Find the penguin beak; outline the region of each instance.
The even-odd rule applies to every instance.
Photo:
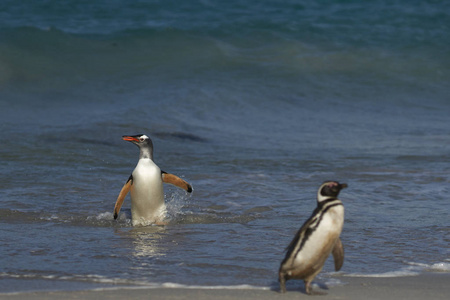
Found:
[[[140,141],[136,138],[131,136],[124,136],[121,138],[125,141],[135,142],[139,142]]]
[[[343,189],[343,188],[347,188],[349,186],[345,183],[341,183],[343,184],[340,184],[340,188]]]

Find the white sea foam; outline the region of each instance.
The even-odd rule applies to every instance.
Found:
[[[113,219],[113,214],[110,212],[103,212],[105,213],[101,213],[94,217],[96,220],[109,220]],[[93,217],[88,217],[88,219],[92,219]]]
[[[237,289],[242,290],[270,290],[270,287],[256,286],[244,284],[240,285],[232,285],[226,286],[228,285],[207,286],[192,285],[188,285],[173,283],[164,283],[159,286],[165,288],[170,288],[191,289],[233,289],[233,290]]]
[[[346,274],[343,276],[352,277],[377,277],[381,278],[398,277],[415,276],[419,275],[419,272],[417,272],[406,270],[400,270],[398,271],[393,271],[382,273],[376,273],[368,274],[358,273]]]
[[[150,282],[133,280],[129,279],[113,278],[106,277],[101,275],[90,274],[86,275],[48,275],[31,273],[25,274],[15,274],[4,272],[0,273],[0,278],[25,279],[35,279],[48,280],[71,281],[87,282],[104,284],[125,285],[138,285],[142,286],[151,284]]]
[[[135,286],[123,286],[107,287],[87,289],[85,290],[94,291],[104,291],[127,290],[131,290],[154,289],[160,288],[183,289],[191,289],[214,290],[270,290],[270,287],[263,287],[247,285],[215,286],[204,286],[186,285],[170,283],[154,284],[149,283],[145,285]],[[24,293],[28,293],[31,291],[27,290],[28,291],[10,292],[2,293],[0,290],[0,295],[19,295]]]
[[[100,213],[96,214],[98,215],[90,216],[86,217],[86,220],[93,223],[94,224],[109,224],[109,222],[113,222],[114,221],[113,214],[112,212],[104,212]],[[131,225],[131,219],[127,218],[127,214],[123,212],[120,212],[117,219],[122,224]]]
[[[213,290],[271,290],[270,286],[256,286],[243,284],[241,285],[224,285],[210,286],[192,285],[188,285],[169,282],[164,283],[148,283],[143,285],[133,286],[125,286],[105,287],[92,289],[92,290],[99,291],[117,290],[124,289],[128,290],[141,289],[156,289],[160,288],[173,289],[190,289]]]
[[[445,262],[441,262],[432,264],[428,264],[411,262],[409,264],[412,266],[414,266],[423,270],[433,272],[450,272],[450,260],[446,260]]]
[[[340,286],[346,284],[340,280],[336,278],[329,278],[325,280],[324,284],[328,287]]]
[[[316,280],[312,282],[312,287],[316,289],[327,288],[346,285],[346,283],[337,278],[325,278],[319,275],[319,277],[315,279]]]
[[[424,272],[450,272],[450,263],[447,259],[445,262],[441,262],[432,264],[419,263],[413,262],[408,262],[408,266],[400,270],[394,271],[390,271],[382,273],[365,274],[361,273],[354,273],[346,274],[343,276],[354,277],[396,277],[415,276],[419,275]]]
[[[128,289],[152,289],[159,288],[182,289],[194,289],[217,290],[225,289],[230,290],[270,290],[270,287],[266,286],[255,286],[246,284],[236,285],[216,285],[212,286],[194,285],[189,285],[170,282],[160,283],[127,279],[115,278],[111,278],[100,275],[91,274],[83,275],[69,275],[65,276],[34,274],[33,273],[27,274],[12,274],[5,272],[0,273],[0,278],[29,279],[59,280],[64,281],[77,281],[116,285],[113,287],[105,287],[90,289],[93,290],[105,290]]]
[[[432,265],[430,269],[433,270],[446,272],[450,272],[450,263],[448,262],[443,262],[441,263],[436,263]]]

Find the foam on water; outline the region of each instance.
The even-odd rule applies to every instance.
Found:
[[[362,273],[355,273],[343,274],[343,276],[354,277],[379,277],[383,278],[396,277],[415,276],[419,275],[424,272],[450,272],[450,263],[444,262],[429,264],[411,262],[407,262],[409,266],[404,267],[402,270],[383,272],[385,273],[375,273],[371,274],[371,273],[366,274]]]
[[[410,270],[401,270],[399,271],[391,271],[383,273],[365,274],[359,273],[355,273],[347,274],[344,276],[353,277],[378,277],[383,278],[396,277],[415,276],[419,275],[420,273],[416,271]]]
[[[4,273],[0,273],[0,278],[25,279],[43,279],[63,281],[82,281],[86,282],[99,283],[124,285],[128,284],[139,285],[148,285],[149,283],[144,281],[130,280],[123,279],[119,278],[109,278],[104,276],[98,275],[49,275],[33,273],[23,274],[13,274],[2,272]]]
[[[435,263],[431,264],[417,263],[411,262],[409,263],[410,265],[418,267],[420,269],[431,272],[450,272],[450,264],[449,260],[447,260],[444,262]]]
[[[145,289],[158,288],[181,289],[193,289],[218,290],[222,289],[243,290],[270,290],[270,287],[258,286],[245,284],[235,285],[219,285],[215,286],[201,285],[190,285],[168,282],[159,283],[141,280],[131,280],[119,278],[112,278],[93,274],[83,275],[65,275],[61,276],[57,275],[50,275],[30,273],[26,274],[13,274],[2,272],[0,275],[0,279],[34,280],[66,281],[80,282],[84,282],[103,285],[100,287],[89,288],[89,290],[95,290],[99,291],[104,290],[129,289]],[[19,294],[22,292],[8,292],[4,293],[0,292],[0,294],[6,295]],[[51,291],[55,289],[47,289]]]
[[[166,288],[171,288],[192,289],[208,289],[212,290],[219,289],[224,289],[251,290],[268,290],[271,288],[267,287],[261,287],[250,285],[244,284],[240,285],[220,286],[211,286],[191,285],[187,285],[172,283],[163,283],[159,286]]]

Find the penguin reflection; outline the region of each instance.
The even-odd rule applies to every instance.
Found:
[[[145,227],[134,227],[131,229],[122,229],[124,228],[117,229],[115,233],[119,236],[121,241],[123,241],[123,246],[127,248],[131,248],[132,256],[137,258],[142,257],[148,257],[148,258],[165,256],[169,248],[164,244],[164,238],[166,235],[166,228],[162,226],[147,226]]]

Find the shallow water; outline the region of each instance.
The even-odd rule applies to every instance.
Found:
[[[176,284],[211,286],[249,285],[262,287],[277,286],[277,270],[292,236],[315,207],[315,192],[323,180],[337,180],[350,184],[340,195],[347,211],[342,237],[347,256],[342,271],[336,275],[329,260],[318,280],[325,281],[345,276],[396,276],[426,272],[449,272],[449,144],[449,8],[446,2],[379,2],[369,5],[331,1],[316,4],[292,3],[282,6],[264,1],[256,5],[234,3],[197,2],[176,6],[158,2],[108,11],[100,0],[68,9],[57,4],[47,7],[10,2],[0,18],[0,127],[2,170],[0,184],[0,292],[46,289],[80,289],[104,286]],[[112,212],[118,192],[137,162],[138,148],[119,139],[124,134],[147,133],[155,144],[155,162],[164,170],[181,176],[195,187],[192,195],[165,185],[170,224],[163,227],[131,227],[128,199],[118,221],[113,221]]]

